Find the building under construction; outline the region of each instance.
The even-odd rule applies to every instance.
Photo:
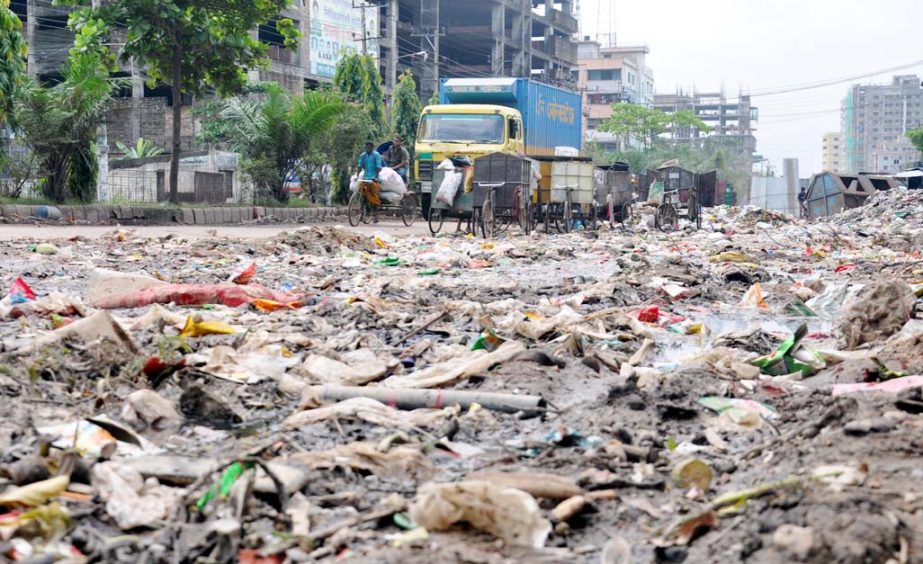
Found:
[[[576,47],[572,38],[579,28],[571,0],[473,0],[462,2],[443,0],[382,0],[379,17],[381,32],[378,38],[384,78],[389,87],[403,70],[411,70],[418,79],[421,95],[426,100],[437,88],[439,79],[457,77],[530,77],[540,81],[575,87],[571,73],[577,64]]]

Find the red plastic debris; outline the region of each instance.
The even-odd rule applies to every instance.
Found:
[[[13,299],[14,303],[20,303],[23,301],[27,301],[35,300],[36,296],[34,292],[22,278],[17,278],[13,283],[9,292],[9,294]]]
[[[255,275],[257,271],[256,263],[252,263],[247,268],[231,280],[235,284],[242,285],[246,285],[250,283],[252,279]]]
[[[150,288],[127,294],[114,296],[98,300],[94,305],[102,309],[134,308],[147,306],[155,303],[164,304],[173,303],[180,306],[218,304],[230,307],[238,307],[257,299],[270,300],[287,304],[299,301],[302,296],[274,291],[258,285],[248,285],[244,286],[228,284],[214,285],[188,284],[173,284]]]
[[[856,268],[857,266],[856,264],[850,263],[846,263],[848,264],[843,264],[837,267],[835,270],[836,273],[840,273],[848,271]]]
[[[643,309],[639,312],[638,317],[639,321],[650,323],[658,323],[660,314],[658,306],[651,306]]]

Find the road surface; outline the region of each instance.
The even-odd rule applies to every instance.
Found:
[[[229,237],[244,239],[262,239],[272,237],[282,232],[295,230],[301,227],[313,225],[341,226],[356,232],[369,234],[381,232],[400,237],[411,235],[423,236],[429,233],[426,223],[419,219],[412,227],[406,227],[399,221],[384,221],[376,225],[362,225],[352,228],[345,220],[341,223],[331,223],[300,225],[288,224],[210,226],[166,225],[144,226],[126,226],[122,228],[130,230],[143,237],[160,237],[172,235],[188,238]],[[71,226],[28,224],[0,225],[0,241],[23,239],[40,239],[47,240],[64,239],[77,235],[88,238],[96,238],[113,231],[117,226]]]

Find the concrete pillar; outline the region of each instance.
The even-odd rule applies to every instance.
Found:
[[[35,53],[38,47],[35,42],[36,16],[36,0],[27,0],[27,19],[25,33],[25,39],[28,45],[27,66],[27,72],[29,77],[34,80],[37,78],[38,74],[37,62]]]
[[[387,11],[387,36],[386,40],[389,54],[387,64],[386,88],[393,91],[397,83],[397,66],[399,53],[397,31],[397,24],[399,16],[399,0],[388,0]]]
[[[491,62],[492,74],[503,77],[506,64],[505,57],[506,36],[505,35],[506,13],[505,4],[501,3],[497,3],[492,6],[491,21],[491,29],[495,39],[491,55]]]

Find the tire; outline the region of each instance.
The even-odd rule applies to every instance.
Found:
[[[401,206],[401,214],[402,220],[405,226],[410,227],[414,224],[417,215],[416,204],[416,196],[408,195],[402,199]]]
[[[444,221],[443,210],[431,207],[428,219],[428,224],[431,234],[436,235],[441,231]]]
[[[587,222],[587,228],[593,231],[597,231],[599,227],[598,220],[598,207],[595,198],[591,208],[590,215]]]
[[[521,198],[519,210],[519,223],[524,235],[530,235],[532,231],[532,222],[533,224],[531,198]]]
[[[658,209],[657,215],[658,223],[657,227],[664,232],[671,232],[676,229],[678,217],[675,207],[670,204],[662,204]]]
[[[482,236],[487,239],[493,238],[496,232],[496,222],[495,211],[493,207],[493,200],[489,194],[482,207],[480,217],[480,224]]]
[[[621,223],[624,227],[632,222],[632,208],[631,203],[626,203],[622,205],[620,215]]]
[[[562,212],[563,226],[563,233],[570,233],[573,228],[573,209],[570,194],[568,193],[565,199]]]
[[[348,205],[348,221],[350,226],[355,227],[359,224],[362,219],[364,204],[363,200],[359,191],[357,190],[350,198]]]
[[[697,197],[695,197],[690,199],[688,204],[689,216],[690,220],[694,221],[697,229],[701,229],[702,219],[702,208],[699,202]]]
[[[422,217],[428,218],[431,207],[432,197],[432,193],[420,193],[420,202]]]

